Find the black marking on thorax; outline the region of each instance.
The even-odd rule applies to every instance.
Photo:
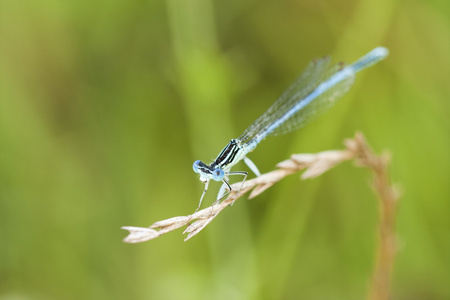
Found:
[[[233,161],[236,155],[240,150],[240,147],[235,139],[232,139],[227,145],[221,152],[216,159],[211,165],[212,168],[216,168],[216,166],[217,166],[222,169]]]

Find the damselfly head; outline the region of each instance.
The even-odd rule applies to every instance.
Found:
[[[209,182],[210,178],[203,176],[203,174],[201,174],[199,178],[202,183],[207,184]]]
[[[222,181],[225,175],[225,173],[222,169],[218,168],[214,168],[210,166],[206,165],[206,164],[199,160],[198,160],[194,162],[193,167],[194,172],[198,173],[200,176],[200,180],[204,183],[208,182],[211,178],[212,179],[216,181]]]
[[[217,181],[222,181],[223,177],[224,179],[225,173],[222,169],[218,168],[216,169],[214,169],[212,173],[213,177],[214,180]]]
[[[196,160],[193,165],[193,168],[194,172],[199,173],[199,168],[200,164],[205,164],[203,163],[199,160]]]

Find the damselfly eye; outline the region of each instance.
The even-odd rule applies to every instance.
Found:
[[[216,181],[221,181],[223,179],[224,175],[224,171],[220,169],[215,169],[213,172],[213,179]]]
[[[193,168],[194,172],[199,173],[198,167],[201,161],[200,160],[196,160],[193,165]]]

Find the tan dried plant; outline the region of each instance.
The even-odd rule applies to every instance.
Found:
[[[249,199],[254,198],[288,175],[304,170],[301,179],[313,178],[319,176],[342,162],[353,159],[358,167],[367,167],[373,174],[372,187],[378,198],[380,216],[379,223],[379,240],[377,252],[377,258],[370,290],[369,299],[389,299],[389,285],[396,248],[395,241],[395,227],[396,205],[401,193],[391,182],[389,177],[388,168],[390,157],[387,153],[376,155],[372,150],[361,133],[357,133],[354,138],[345,140],[345,149],[325,151],[313,154],[294,154],[288,159],[277,164],[277,169],[247,181],[233,184],[231,192],[225,200],[190,215],[184,216],[179,216],[156,222],[147,228],[127,226],[121,228],[129,231],[129,235],[123,241],[127,243],[138,243],[147,241],[184,226],[188,225],[184,231],[187,235],[185,241],[196,235],[212,221],[222,210],[250,191]]]
[[[369,168],[374,174],[373,187],[383,204],[382,217],[389,214],[389,220],[394,216],[394,204],[400,195],[390,183],[387,171],[389,156],[385,154],[378,156],[372,151],[361,133],[357,133],[354,138],[345,140],[346,149],[325,151],[313,154],[293,154],[290,159],[277,163],[277,169],[246,181],[234,183],[231,192],[225,200],[190,215],[175,217],[157,222],[146,228],[129,226],[121,227],[131,233],[123,241],[127,243],[137,243],[147,241],[184,226],[190,224],[183,232],[188,234],[185,241],[196,235],[208,224],[226,207],[250,191],[249,200],[257,196],[285,177],[301,170],[305,170],[301,176],[302,179],[314,178],[324,173],[340,163],[351,159],[355,160],[357,166]]]

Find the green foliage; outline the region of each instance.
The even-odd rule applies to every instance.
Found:
[[[195,159],[212,160],[229,140],[236,137],[275,100],[311,59],[331,53],[336,61],[353,61],[380,44],[391,50],[389,58],[358,75],[355,86],[333,109],[301,131],[263,142],[250,157],[264,173],[291,154],[342,148],[341,141],[360,129],[376,150],[388,149],[392,154],[392,178],[405,190],[398,214],[398,249],[392,292],[395,299],[450,299],[450,240],[449,236],[450,102],[450,2],[446,1],[222,1],[16,1],[0,0],[0,299],[361,299],[366,297],[375,257],[377,213],[376,199],[366,185],[371,175],[346,164],[315,180],[301,181],[292,176],[251,202],[240,201],[186,244],[180,231],[141,245],[122,244],[122,225],[147,226],[160,219],[194,212],[203,187],[190,167]],[[204,201],[214,201],[213,188]]]

